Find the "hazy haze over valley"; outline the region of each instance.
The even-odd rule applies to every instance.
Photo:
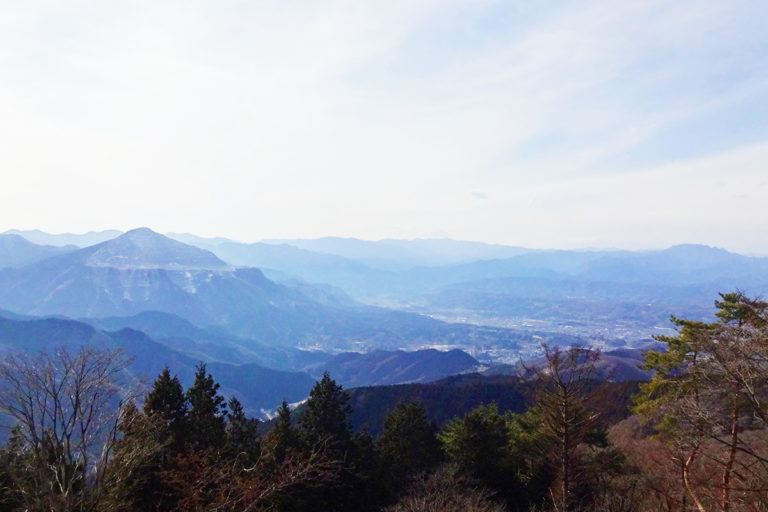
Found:
[[[0,511],[21,511],[542,512],[768,511],[768,2],[764,0],[553,0],[308,0],[114,2],[41,0],[0,5]]]
[[[768,258],[749,257],[706,246],[683,245],[657,251],[549,251],[439,239],[364,241],[355,239],[273,240],[250,244],[219,238],[206,238],[172,233],[167,237],[143,227],[82,249],[72,245],[54,248],[55,241],[86,243],[103,235],[93,232],[88,238],[19,232],[0,235],[0,241],[24,235],[50,245],[6,246],[0,257],[15,263],[0,271],[0,308],[28,315],[65,315],[74,319],[131,317],[149,311],[163,312],[185,319],[200,328],[216,328],[228,333],[229,339],[201,340],[197,347],[169,341],[173,348],[216,359],[233,349],[242,356],[224,358],[231,363],[256,362],[274,367],[280,358],[263,354],[264,347],[302,348],[326,352],[437,348],[464,350],[483,363],[509,363],[537,354],[542,342],[568,344],[576,342],[606,348],[645,346],[653,335],[671,333],[669,315],[706,320],[714,313],[713,297],[721,290],[739,289],[758,296],[768,289]],[[46,259],[28,247],[52,248],[61,253]],[[188,337],[164,333],[166,340]],[[297,369],[303,366],[281,365],[280,369]],[[138,326],[151,335],[151,325]],[[114,327],[137,326],[127,322]]]

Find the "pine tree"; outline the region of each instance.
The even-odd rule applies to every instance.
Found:
[[[12,429],[7,445],[0,450],[0,510],[12,510],[23,509],[25,494],[27,494],[30,487],[28,480],[34,477],[34,474],[30,474],[30,469],[35,467],[29,450],[18,426]]]
[[[168,425],[162,421],[160,414],[147,414],[138,410],[131,402],[126,406],[119,425],[120,437],[116,445],[114,455],[110,462],[109,477],[103,509],[118,512],[140,510],[171,509],[177,498],[172,491],[163,481],[162,474],[173,462],[178,453],[179,447],[170,448],[173,440],[169,435]]]
[[[151,418],[154,424],[159,425],[160,431],[160,441],[168,444],[168,448],[173,452],[180,452],[183,448],[185,440],[187,407],[182,386],[177,376],[172,377],[167,365],[156,379],[152,389],[147,396],[143,408],[144,413]]]
[[[657,336],[657,340],[667,344],[667,351],[649,351],[645,357],[645,368],[655,370],[653,380],[641,386],[641,393],[637,398],[636,411],[655,423],[663,439],[673,447],[681,467],[681,486],[699,511],[706,509],[705,499],[691,477],[692,469],[699,460],[716,460],[721,466],[719,506],[721,510],[728,511],[737,499],[733,495],[748,487],[739,469],[756,463],[765,465],[766,459],[745,440],[744,431],[749,426],[768,427],[768,387],[765,376],[768,371],[768,303],[758,299],[751,299],[738,291],[720,295],[721,300],[716,301],[718,321],[713,323],[671,318],[678,330],[677,336]],[[765,489],[768,485],[768,477],[752,472],[753,486]],[[753,499],[754,494],[746,494],[738,499]]]
[[[219,384],[215,382],[212,376],[206,372],[206,365],[202,362],[196,367],[195,380],[192,386],[187,390],[186,395],[189,408],[187,416],[189,425],[189,436],[191,448],[198,450],[221,447],[225,440],[225,422],[226,408],[224,398],[218,394]]]
[[[452,460],[456,462],[463,471],[488,483],[503,476],[503,464],[508,461],[508,445],[510,437],[510,423],[507,417],[499,413],[496,403],[477,407],[461,418],[457,418],[449,422],[444,428],[440,436],[446,452]]]
[[[227,448],[231,455],[237,458],[240,463],[247,465],[252,463],[257,459],[260,452],[260,436],[258,432],[259,420],[246,417],[242,404],[233,396],[228,403],[229,412],[227,420],[226,432],[227,436]]]
[[[287,403],[284,399],[277,411],[277,420],[276,424],[269,435],[273,443],[273,457],[278,464],[283,462],[288,451],[297,447],[297,435],[295,430],[291,423],[291,412]]]
[[[382,455],[392,474],[402,481],[421,472],[433,469],[439,461],[441,453],[440,443],[436,435],[437,429],[435,422],[428,420],[426,410],[421,402],[414,401],[407,404],[399,403],[393,411],[386,417],[382,433],[377,443]]]
[[[311,444],[326,443],[330,447],[343,450],[347,448],[351,437],[351,429],[349,396],[340,385],[330,378],[329,372],[325,372],[321,380],[315,384],[306,403],[306,409],[299,420],[299,424],[307,440]]]

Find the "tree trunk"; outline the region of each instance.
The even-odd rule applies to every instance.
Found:
[[[689,473],[690,467],[695,459],[699,448],[697,445],[685,462],[683,469],[683,477],[685,486],[688,493],[691,497],[699,512],[707,512],[703,505],[698,498],[692,487],[690,482]]]
[[[562,495],[562,512],[569,512],[569,502],[570,478],[569,470],[570,462],[570,449],[568,407],[567,400],[563,399],[561,406],[562,416],[562,457],[561,461]]]
[[[733,470],[737,449],[739,426],[739,407],[734,407],[732,414],[732,421],[729,456],[723,474],[722,480],[721,503],[721,507],[724,512],[730,511],[730,478]]]

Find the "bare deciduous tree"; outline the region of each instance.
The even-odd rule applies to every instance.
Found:
[[[111,451],[116,438],[116,427],[122,401],[122,391],[117,382],[118,374],[127,367],[128,361],[120,352],[90,347],[81,347],[75,353],[63,348],[55,351],[7,356],[0,364],[0,411],[12,419],[26,445],[30,458],[29,468],[31,487],[24,495],[38,507],[44,503],[55,503],[67,510],[83,510],[94,507]]]

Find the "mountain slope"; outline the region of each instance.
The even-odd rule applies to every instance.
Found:
[[[14,234],[19,235],[31,242],[39,245],[66,246],[85,247],[100,243],[115,238],[123,232],[115,230],[93,231],[82,234],[72,234],[70,233],[56,234],[47,233],[40,230],[17,230],[13,229],[5,232],[7,234]]]
[[[131,382],[135,379],[149,383],[167,366],[178,375],[185,386],[191,385],[198,360],[170,349],[156,342],[142,332],[130,329],[123,329],[111,332],[99,330],[87,324],[72,320],[55,318],[16,320],[0,317],[0,354],[15,351],[49,351],[63,346],[71,350],[81,346],[89,346],[121,350],[126,356],[132,358],[127,377]],[[286,372],[264,368],[254,364],[236,365],[221,363],[210,363],[208,369],[221,386],[222,393],[227,396],[237,396],[252,414],[257,414],[263,409],[274,409],[282,399],[297,401],[305,398],[315,381],[304,372]]]
[[[600,357],[594,364],[593,378],[604,381],[619,382],[634,381],[639,382],[651,380],[652,372],[642,369],[645,354],[650,350],[665,350],[665,346],[657,342],[653,342],[642,347],[636,348],[628,348],[612,350],[600,353]],[[518,376],[524,374],[530,375],[530,371],[518,364],[514,365],[509,364],[493,365],[482,371],[482,375],[487,376],[501,375]],[[542,367],[546,365],[546,361],[542,358],[528,362],[527,366],[537,366]]]
[[[158,311],[179,316],[200,327],[221,326],[235,335],[271,345],[345,349],[392,348],[466,344],[489,345],[501,344],[512,349],[520,339],[516,333],[502,329],[447,324],[424,316],[332,300],[332,294],[320,293],[315,301],[297,287],[280,285],[266,278],[259,269],[231,267],[210,252],[175,241],[144,228],[128,232],[115,239],[17,269],[0,270],[0,308],[29,315],[61,315],[78,318],[130,317],[145,311]]]
[[[66,246],[60,247],[49,245],[39,245],[31,242],[19,235],[13,234],[0,234],[0,268],[24,266],[47,258],[52,256],[69,252],[78,249],[73,246]]]
[[[401,402],[405,403],[416,400],[424,405],[429,419],[434,420],[440,428],[451,419],[464,415],[479,405],[495,403],[501,412],[523,413],[533,404],[537,383],[508,376],[493,376],[485,377],[478,374],[468,374],[450,377],[428,384],[409,384],[389,386],[374,386],[349,389],[352,422],[355,430],[365,429],[375,436],[382,431],[385,416]],[[628,415],[632,395],[638,391],[637,382],[630,381],[618,383],[593,380],[590,387],[594,391],[587,405],[599,413],[599,421],[608,424],[619,420]],[[303,412],[300,406],[296,413]]]
[[[403,351],[388,351],[376,350],[365,353],[345,353],[339,354],[322,363],[304,368],[311,374],[317,377],[325,371],[329,372],[335,380],[346,387],[369,385],[381,385],[414,382],[427,382],[477,369],[479,363],[465,352],[454,350],[443,352],[432,349],[409,352]]]
[[[18,269],[10,269],[0,272],[0,303],[4,308],[21,313],[38,315],[59,314],[75,317],[131,316],[147,310],[156,310],[175,314],[203,325],[226,324],[232,316],[246,314],[280,317],[279,311],[283,305],[289,309],[302,301],[302,297],[266,279],[258,269],[233,269],[211,253],[167,238],[145,229],[137,229],[106,242]]]
[[[130,317],[117,317],[86,319],[81,320],[102,330],[113,331],[128,328],[142,331],[158,342],[174,350],[200,360],[237,364],[253,363],[273,369],[296,371],[308,365],[320,363],[328,359],[331,355],[318,351],[307,351],[286,347],[275,347],[249,339],[237,337],[220,328],[201,328],[182,318],[173,314],[156,311],[146,311]]]
[[[281,239],[263,240],[264,244],[286,245],[313,252],[334,255],[359,262],[375,268],[387,270],[403,270],[417,266],[442,266],[478,260],[509,257],[529,252],[526,248],[447,239],[386,239],[375,241],[336,237],[325,237],[316,239]]]

